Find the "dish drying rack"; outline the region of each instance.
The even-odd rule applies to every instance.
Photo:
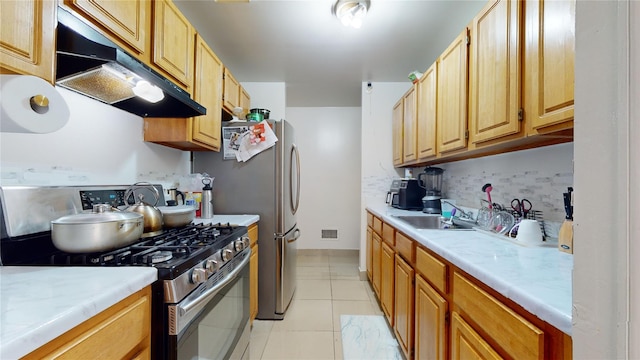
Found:
[[[545,230],[545,226],[543,214],[543,211],[539,210],[535,210],[531,209],[527,214],[525,219],[534,220],[538,221],[543,237],[546,242],[547,236]],[[512,209],[503,209],[512,214],[515,219],[514,226],[518,224],[522,220],[522,216],[519,213]],[[515,232],[509,237],[515,238],[517,232]],[[508,233],[505,235],[509,236]]]

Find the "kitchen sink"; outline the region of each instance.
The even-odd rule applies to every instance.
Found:
[[[462,224],[456,224],[452,225],[447,223],[444,223],[440,215],[407,216],[393,216],[398,219],[405,222],[414,227],[418,229],[448,230],[472,230],[472,227],[466,227]]]

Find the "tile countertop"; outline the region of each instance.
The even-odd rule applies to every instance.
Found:
[[[157,270],[152,267],[40,267],[18,266],[0,266],[0,359],[17,359],[29,353],[104,310],[155,281],[157,277]],[[247,226],[259,221],[259,215],[215,215],[210,219],[195,219],[193,223],[227,223]]]
[[[367,207],[368,210],[407,235],[501,294],[517,303],[531,313],[569,335],[572,329],[572,280],[573,258],[571,254],[561,252],[554,246],[527,247],[514,243],[507,238],[503,239],[477,231],[458,231],[417,229],[393,216],[396,215],[424,215],[420,212],[400,210],[381,205]]]
[[[111,268],[99,267],[47,267],[3,266],[0,270],[0,359],[18,359],[52,340],[123,299],[157,280],[156,268],[126,267]]]

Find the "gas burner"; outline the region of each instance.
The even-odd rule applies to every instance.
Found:
[[[145,263],[149,263],[154,264],[163,262],[171,260],[173,256],[171,251],[158,251],[152,253],[145,256],[144,261]]]

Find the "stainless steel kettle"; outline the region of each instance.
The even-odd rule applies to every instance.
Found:
[[[163,225],[163,217],[161,211],[156,206],[159,200],[159,192],[152,184],[145,182],[139,182],[130,186],[126,191],[124,196],[124,200],[128,205],[128,201],[131,196],[137,196],[137,203],[130,205],[124,210],[127,211],[142,214],[144,219],[144,228],[142,237],[147,237],[156,235],[162,233]],[[143,189],[141,188],[152,189],[155,199],[154,204],[152,205],[144,201],[144,195],[140,193],[136,194],[136,190]]]

